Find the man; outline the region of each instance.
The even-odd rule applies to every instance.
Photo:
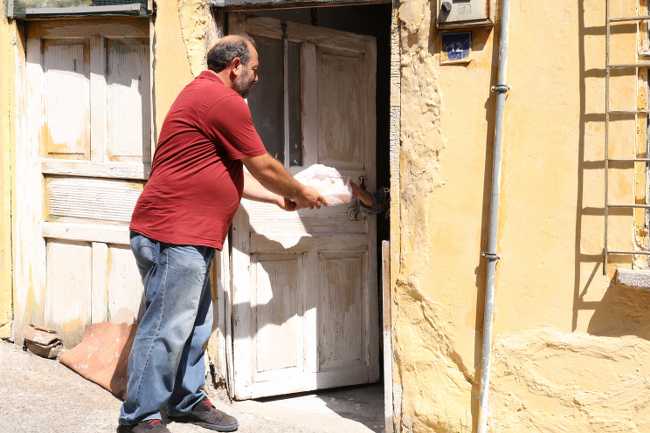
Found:
[[[151,175],[134,210],[131,223],[131,246],[144,283],[145,308],[139,323],[129,358],[127,396],[121,408],[118,432],[168,433],[160,411],[166,411],[171,420],[191,422],[215,431],[235,431],[239,425],[234,418],[214,408],[202,390],[204,383],[204,349],[212,330],[212,307],[209,279],[209,268],[215,249],[221,249],[230,224],[242,197],[276,204],[286,210],[320,207],[325,202],[318,192],[297,182],[267,152],[253,125],[250,112],[243,98],[258,80],[258,55],[251,38],[234,35],[221,38],[207,54],[208,68],[182,90],[172,106],[163,124],[154,158]],[[243,164],[253,176],[243,174]]]

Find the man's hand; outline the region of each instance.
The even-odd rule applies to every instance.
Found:
[[[305,185],[304,187],[302,195],[296,198],[292,199],[285,197],[278,196],[276,203],[277,206],[287,211],[293,211],[305,208],[319,208],[322,206],[327,206],[325,199],[314,189]]]
[[[288,198],[279,196],[276,197],[278,197],[276,203],[277,206],[284,210],[289,211],[293,211],[297,210],[297,204],[293,201]]]
[[[292,199],[296,204],[298,209],[305,208],[319,208],[322,206],[327,206],[327,202],[325,200],[318,191],[311,187],[301,184],[301,187],[295,197],[292,197]]]

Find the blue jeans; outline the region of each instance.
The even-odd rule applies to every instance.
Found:
[[[144,285],[144,311],[140,319],[129,358],[128,369],[127,396],[122,406],[119,420],[119,424],[134,424],[143,420],[162,419],[161,410],[167,410],[170,415],[182,415],[189,412],[205,395],[202,390],[205,380],[204,350],[212,330],[212,307],[209,271],[214,252],[213,248],[164,244],[132,232],[130,242]]]

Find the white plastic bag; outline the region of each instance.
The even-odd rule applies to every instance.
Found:
[[[300,182],[317,190],[325,200],[329,206],[334,206],[349,203],[352,199],[352,191],[348,179],[342,175],[337,169],[320,164],[315,164],[295,175],[295,178]]]

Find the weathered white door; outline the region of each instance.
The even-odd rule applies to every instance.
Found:
[[[378,381],[379,376],[376,247],[376,217],[351,217],[346,206],[288,213],[273,206],[244,200],[233,226],[232,279],[234,395],[238,400]],[[295,174],[316,162],[332,166],[354,179],[364,176],[369,189],[375,188],[375,92],[376,46],[375,38],[271,19],[231,15],[230,28],[233,33],[244,31],[255,37],[261,59],[261,80],[248,98],[254,119],[269,149]]]
[[[15,289],[15,332],[20,340],[23,325],[30,323],[51,327],[61,331],[68,348],[79,341],[87,324],[108,320],[119,322],[131,322],[138,310],[142,288],[136,266],[128,246],[128,224],[133,207],[149,171],[151,158],[149,53],[148,20],[126,19],[51,21],[28,24],[24,80],[18,91],[24,93],[24,105],[17,110],[26,114],[20,120],[16,162],[16,178],[14,228]]]

